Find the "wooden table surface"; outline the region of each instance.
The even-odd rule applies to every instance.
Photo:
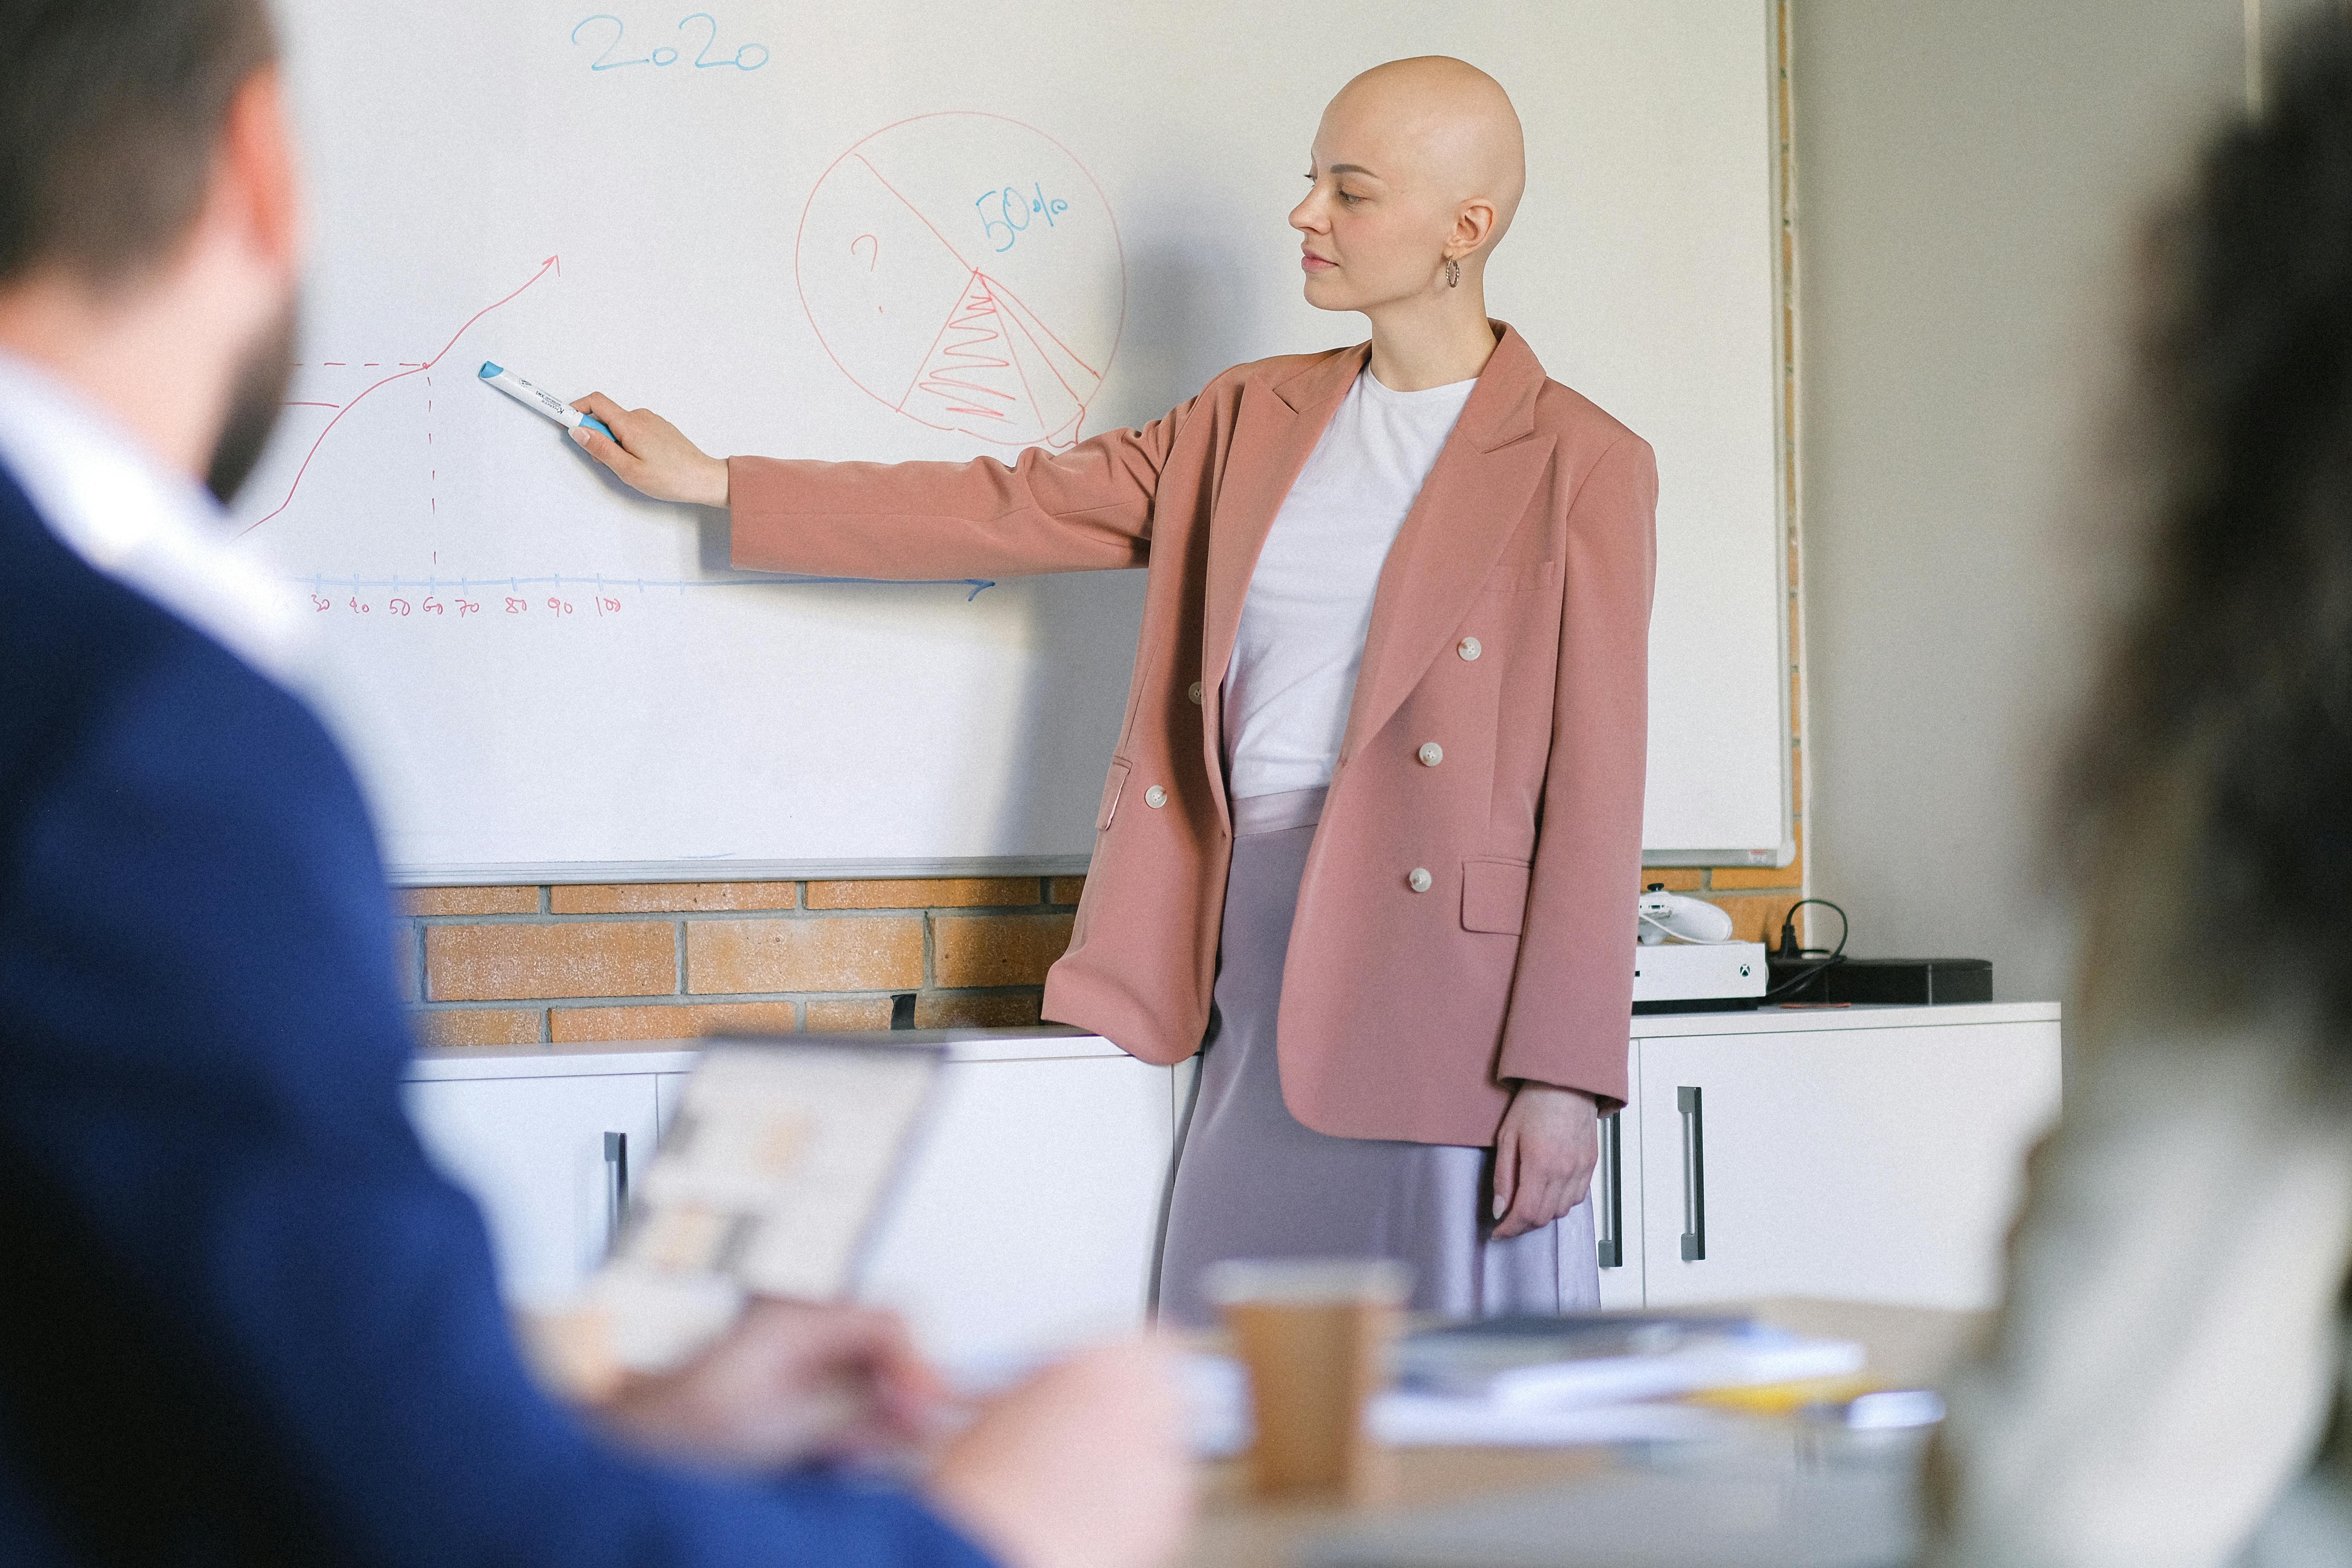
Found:
[[[1564,1448],[1410,1448],[1396,1454],[1395,1484],[1378,1505],[1353,1508],[1333,1503],[1265,1502],[1249,1497],[1239,1461],[1214,1461],[1202,1467],[1201,1517],[1181,1562],[1182,1568],[1288,1568],[1293,1546],[1300,1540],[1378,1512],[1426,1507],[1559,1484],[1603,1473],[1614,1463],[1609,1448],[1585,1447]],[[1748,1311],[1796,1332],[1858,1341],[1868,1350],[1867,1381],[1881,1388],[1935,1386],[1988,1320],[1988,1314],[1810,1300],[1778,1299],[1713,1306],[1708,1310]]]

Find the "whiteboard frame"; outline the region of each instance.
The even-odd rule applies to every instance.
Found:
[[[1778,688],[1780,843],[1768,847],[1643,849],[1643,866],[1784,868],[1797,861],[1794,795],[1797,735],[1792,697],[1802,666],[1792,631],[1796,535],[1800,503],[1796,421],[1798,379],[1792,100],[1788,86],[1792,45],[1786,0],[1756,0],[1768,7],[1766,73],[1771,146],[1769,205],[1777,230],[1772,249],[1772,295],[1778,318],[1773,340],[1776,557],[1776,645],[1788,665]],[[670,860],[392,864],[385,869],[394,887],[592,884],[1075,876],[1089,870],[1091,855],[1076,853],[1057,856]]]
[[[1798,375],[1793,135],[1793,103],[1789,85],[1792,44],[1786,0],[1765,0],[1769,8],[1766,68],[1772,148],[1770,204],[1778,231],[1772,250],[1773,296],[1779,319],[1773,335],[1776,563],[1780,587],[1777,604],[1778,645],[1788,665],[1778,687],[1781,843],[1769,848],[1754,847],[1643,850],[1644,866],[1783,868],[1796,863],[1795,751],[1799,739],[1792,702],[1795,687],[1803,671],[1792,628],[1793,604],[1798,585],[1793,574],[1800,500],[1796,420]]]

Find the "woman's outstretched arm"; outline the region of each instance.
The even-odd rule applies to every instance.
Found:
[[[732,524],[731,561],[745,569],[890,579],[1010,575],[1139,567],[1148,563],[1153,499],[1170,454],[1197,397],[1142,428],[1113,430],[1061,453],[1026,448],[1010,464],[988,457],[966,462],[842,463],[706,455],[665,418],[648,410],[625,410],[599,393],[574,405],[611,426],[618,442],[583,426],[572,434],[585,450],[633,487],[656,499],[729,508]]]

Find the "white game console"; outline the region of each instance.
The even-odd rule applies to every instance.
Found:
[[[1768,948],[1759,942],[1641,943],[1636,947],[1633,1009],[1635,1015],[1692,1011],[1734,1010],[1757,1006],[1765,994],[1769,980]]]

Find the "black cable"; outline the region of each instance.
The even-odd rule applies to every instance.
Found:
[[[1801,958],[1812,953],[1823,953],[1832,956],[1842,956],[1850,931],[1850,920],[1842,907],[1830,900],[1815,898],[1805,898],[1792,903],[1785,912],[1780,948],[1774,956],[1784,958]],[[1817,905],[1832,910],[1839,915],[1842,926],[1840,942],[1834,950],[1801,948],[1796,945],[1795,919],[1797,911],[1809,905]]]
[[[1785,913],[1780,945],[1773,957],[1801,960],[1817,953],[1826,956],[1770,988],[1759,1001],[1768,1002],[1787,992],[1802,987],[1828,969],[1844,961],[1844,950],[1851,932],[1850,920],[1845,911],[1833,901],[1808,897],[1792,904]],[[1828,950],[1800,947],[1795,933],[1796,912],[1808,905],[1819,905],[1836,911],[1841,921],[1841,936],[1835,948]]]

